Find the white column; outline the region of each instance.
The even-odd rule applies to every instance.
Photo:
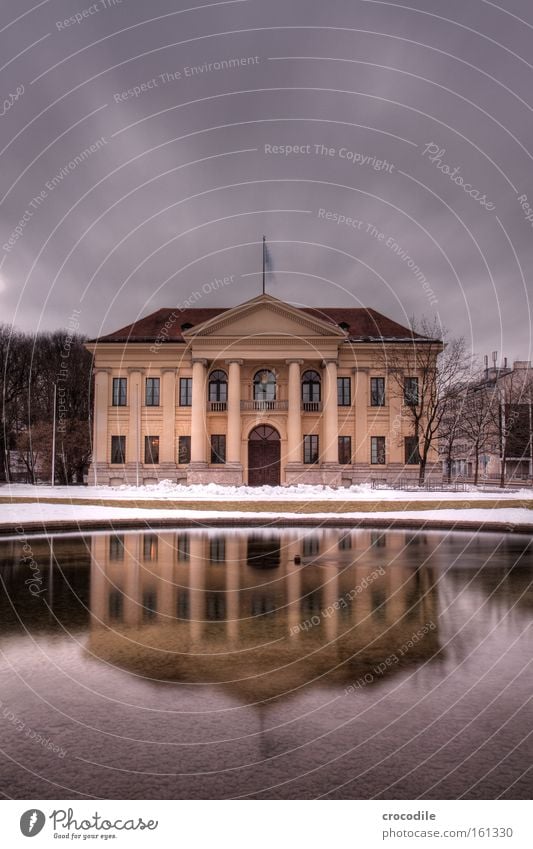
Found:
[[[323,441],[321,448],[321,452],[322,462],[338,464],[338,412],[337,389],[337,360],[324,360],[324,384],[323,425],[322,429]]]
[[[239,538],[235,535],[227,535],[226,540],[226,597],[227,601],[226,608],[226,634],[231,641],[237,642],[239,634],[240,604],[240,573],[241,567]]]
[[[108,458],[108,453],[110,449],[108,445],[108,414],[110,401],[109,390],[109,376],[107,370],[97,370],[95,377],[95,395],[94,418],[94,436],[93,440],[94,450],[94,463],[106,463]]]
[[[143,401],[143,369],[128,369],[127,401],[129,408],[129,420],[128,435],[126,443],[126,458],[128,463],[142,464],[144,457],[142,439],[141,416],[141,408]],[[138,482],[142,483],[142,479]]]
[[[228,370],[228,388],[227,411],[227,463],[241,464],[241,412],[240,408],[241,398],[241,370],[242,360],[227,360]]]
[[[369,374],[369,370],[366,368],[353,369],[354,381],[355,428],[355,444],[353,450],[355,464],[363,464],[367,466],[370,462],[370,446],[368,434]]]
[[[300,367],[304,361],[300,359],[286,361],[289,367],[288,386],[287,451],[287,463],[302,463],[301,448],[302,437],[301,430],[301,380]]]
[[[192,397],[191,420],[191,463],[201,463],[205,464],[207,461],[207,439],[206,416],[206,388],[207,360],[203,359],[192,359]]]
[[[176,419],[176,369],[164,369],[162,373],[161,382],[161,397],[160,401],[162,406],[162,428],[160,450],[160,463],[176,463],[175,431]]]

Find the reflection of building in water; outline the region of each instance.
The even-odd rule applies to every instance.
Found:
[[[349,684],[407,646],[406,651],[378,677],[404,665],[430,659],[438,649],[438,631],[435,627],[409,646],[420,627],[437,621],[437,599],[430,565],[422,565],[413,548],[417,535],[364,530],[353,532],[329,530],[315,533],[296,531],[282,533],[178,532],[94,536],[92,544],[90,651],[107,661],[153,679],[225,684],[247,701],[277,696],[318,678],[329,683]]]

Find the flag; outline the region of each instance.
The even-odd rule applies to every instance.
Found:
[[[265,292],[266,276],[266,272],[273,272],[273,265],[271,255],[266,241],[266,237],[264,235],[263,238],[263,295]]]

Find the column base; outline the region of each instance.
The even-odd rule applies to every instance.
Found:
[[[223,465],[210,466],[206,463],[190,463],[187,474],[187,485],[198,484],[204,485],[212,483],[225,486],[241,486],[243,483],[243,466],[239,463],[227,463]]]
[[[343,467],[335,463],[310,464],[290,463],[285,466],[285,484],[292,486],[303,484],[331,486],[339,486],[343,481]]]

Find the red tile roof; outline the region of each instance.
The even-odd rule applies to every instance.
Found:
[[[187,324],[195,326],[222,314],[231,308],[193,308],[181,310],[176,308],[163,308],[147,316],[112,333],[90,341],[107,342],[185,342],[182,331]],[[426,337],[414,335],[411,330],[388,318],[375,310],[366,308],[324,307],[300,308],[305,313],[337,326],[345,324],[349,326],[344,328],[350,341],[372,341],[381,339],[398,340],[425,339]]]

